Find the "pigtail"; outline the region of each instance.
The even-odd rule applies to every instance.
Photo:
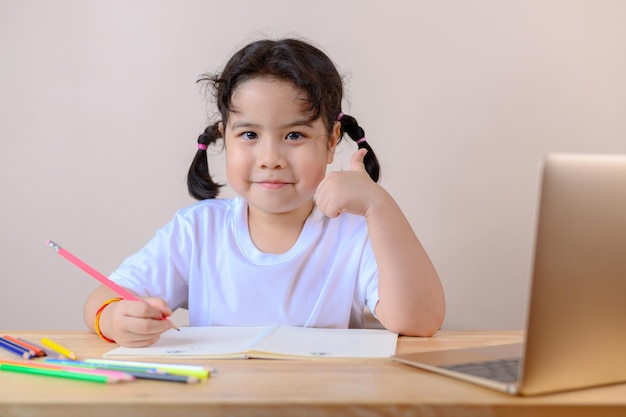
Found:
[[[347,133],[350,138],[357,143],[359,149],[364,148],[368,150],[364,158],[364,165],[366,170],[374,182],[378,182],[380,175],[380,166],[377,158],[373,150],[366,140],[364,131],[358,124],[354,117],[340,113],[338,119],[341,124],[341,135]]]
[[[194,157],[188,172],[187,179],[187,183],[189,194],[193,197],[198,200],[212,199],[217,197],[219,190],[223,185],[214,182],[209,172],[207,157],[207,148],[218,139],[222,137],[219,128],[219,122],[206,128],[202,134],[198,138],[198,149]]]

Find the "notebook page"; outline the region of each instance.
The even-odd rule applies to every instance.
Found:
[[[138,348],[119,347],[102,355],[108,358],[129,358],[133,357],[156,358],[169,358],[173,357],[200,358],[204,357],[245,358],[247,345],[266,331],[268,327],[245,327],[214,326],[210,327],[183,327],[180,332],[171,329],[161,335],[160,339],[154,344],[148,347]]]
[[[385,330],[375,329],[334,329],[291,327],[281,326],[250,348],[249,357],[284,358],[295,357],[332,358],[386,358],[395,354],[398,334]]]

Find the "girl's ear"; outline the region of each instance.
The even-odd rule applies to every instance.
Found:
[[[223,138],[224,136],[224,129],[223,122],[219,121],[221,122],[218,122],[218,130]]]
[[[328,153],[327,164],[333,163],[335,151],[338,143],[341,132],[341,124],[338,120],[334,124],[331,134],[329,135],[328,148]]]

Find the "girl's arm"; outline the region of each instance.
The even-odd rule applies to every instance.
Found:
[[[367,150],[361,149],[354,154],[351,161],[352,171],[331,172],[318,187],[316,201],[321,211],[329,217],[336,217],[344,211],[366,217],[369,236],[377,262],[379,274],[379,300],[375,310],[376,317],[387,329],[401,334],[413,336],[431,336],[441,327],[445,313],[445,302],[443,289],[436,270],[408,221],[395,201],[381,186],[372,181],[365,170],[362,160]]]
[[[139,347],[148,346],[156,342],[159,338],[160,334],[172,327],[171,320],[160,320],[164,315],[169,316],[173,313],[167,306],[164,300],[156,298],[144,297],[142,302],[124,300],[112,303],[105,307],[100,316],[99,325],[101,333],[109,339],[113,340],[120,345],[130,347]],[[101,285],[89,295],[84,306],[84,322],[92,332],[96,333],[95,324],[96,313],[107,300],[120,296],[107,287]]]

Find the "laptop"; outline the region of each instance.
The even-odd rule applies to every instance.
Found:
[[[534,262],[524,341],[518,344],[394,355],[393,360],[516,395],[535,395],[622,382],[626,381],[626,155],[550,154],[544,160],[535,244]]]

